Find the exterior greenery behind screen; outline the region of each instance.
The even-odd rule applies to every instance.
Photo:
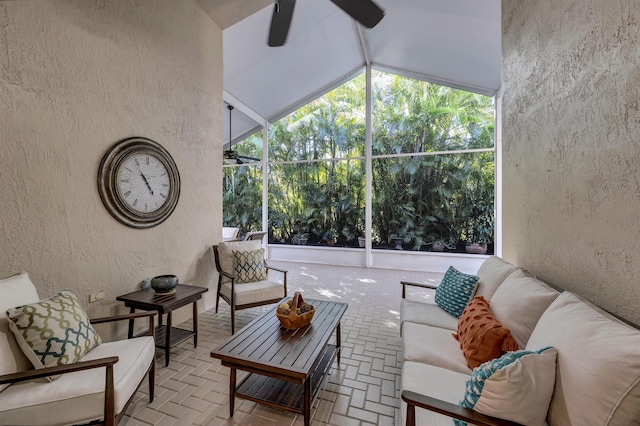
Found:
[[[373,150],[372,211],[373,247],[394,248],[399,238],[405,250],[427,250],[440,243],[450,250],[464,251],[465,244],[480,243],[492,246],[494,217],[494,106],[490,97],[382,72],[373,72]],[[328,236],[337,233],[336,245],[358,247],[358,237],[365,234],[365,78],[362,74],[271,125],[269,133],[269,243],[290,243],[325,244]],[[262,228],[262,166],[258,163],[224,168],[224,226],[241,226],[241,234]],[[262,154],[262,131],[234,145],[241,154],[260,158]]]

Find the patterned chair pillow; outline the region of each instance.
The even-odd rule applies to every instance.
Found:
[[[36,369],[60,365],[70,364],[76,362],[101,343],[101,338],[96,332],[74,294],[66,288],[53,297],[34,303],[8,309],[7,314],[9,321],[9,327],[13,333],[22,351]]]
[[[477,287],[478,278],[477,276],[465,274],[450,266],[436,290],[435,295],[435,301],[438,306],[452,315],[459,318],[467,305],[473,297]]]
[[[266,280],[268,278],[267,271],[264,260],[264,249],[262,248],[258,250],[243,251],[233,250],[232,252],[234,259],[234,269],[235,283],[239,284]]]

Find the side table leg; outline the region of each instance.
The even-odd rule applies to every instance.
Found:
[[[303,413],[304,419],[304,426],[310,426],[311,402],[311,380],[309,377],[304,383],[304,409],[303,407],[304,415]]]
[[[340,323],[339,321],[336,330],[336,338],[337,358],[337,363],[340,364],[341,344],[341,332]]]
[[[198,347],[197,346],[198,330],[198,314],[197,303],[195,300],[193,303],[193,317],[192,324],[193,322],[194,343],[194,348]]]
[[[236,369],[234,368],[230,368],[230,387],[229,391],[230,397],[230,417],[233,417],[234,413],[235,396],[236,384]]]
[[[134,323],[134,319],[132,318],[133,319],[129,319],[128,328],[128,337],[129,339],[133,337]],[[130,313],[135,313],[135,308],[133,307],[130,308]]]
[[[172,318],[172,311],[169,311],[167,314],[166,336],[165,343],[165,366],[169,366],[170,356],[171,340]]]

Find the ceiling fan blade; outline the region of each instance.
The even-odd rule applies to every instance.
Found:
[[[330,0],[357,21],[367,28],[372,28],[380,22],[384,15],[384,11],[376,4],[370,0]]]
[[[240,158],[252,161],[260,161],[260,159],[253,157],[241,155],[237,155],[238,158]]]
[[[295,0],[276,0],[272,17],[268,41],[268,46],[275,47],[282,46],[286,41],[290,26],[295,4]]]

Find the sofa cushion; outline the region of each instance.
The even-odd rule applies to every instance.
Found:
[[[402,390],[408,390],[449,402],[453,404],[457,404],[465,387],[469,375],[457,372],[444,368],[418,362],[405,361],[402,368]],[[416,425],[441,426],[452,426],[452,418],[424,409],[416,408]],[[401,400],[401,425],[406,425],[406,404]]]
[[[404,332],[402,342],[404,361],[413,361],[425,363],[459,372],[467,375],[471,373],[471,369],[469,368],[458,343],[453,336],[451,331],[441,328],[407,322],[404,325]]]
[[[41,368],[74,363],[101,343],[101,339],[94,329],[76,297],[70,290],[62,290],[56,296],[33,303],[7,309],[7,316],[9,320],[9,326],[22,350],[35,368]]]
[[[551,425],[589,425],[593,424],[613,426],[637,424],[640,418],[640,331],[613,317],[601,309],[569,292],[563,292],[551,304],[540,318],[527,344],[527,349],[554,346],[558,352],[555,388],[547,419]]]
[[[35,380],[12,385],[0,393],[0,425],[22,425],[80,424],[103,418],[105,375],[105,367],[60,375],[58,380],[48,382]],[[112,356],[118,356],[119,360],[114,366],[115,412],[119,413],[124,407],[129,397],[135,390],[144,377],[155,355],[155,343],[152,337],[147,336],[125,340],[103,343],[85,356],[81,361],[87,361]],[[52,412],[55,420],[52,424]]]
[[[462,407],[469,408],[484,414],[516,422],[524,425],[539,426],[544,424],[554,387],[556,371],[556,349],[548,347],[537,351],[521,351],[509,352],[498,358],[481,365],[473,371],[466,385],[466,390],[463,400],[459,402]],[[454,419],[455,426],[467,426],[466,422]]]
[[[556,297],[560,293],[539,280],[526,275],[523,269],[519,269],[506,278],[502,284],[498,287],[491,299],[491,309],[496,319],[509,328],[520,348],[524,349],[531,333],[542,314]]]
[[[259,250],[262,246],[261,241],[257,240],[252,240],[250,241],[234,241],[220,242],[217,247],[218,251],[220,267],[225,272],[231,275],[234,273],[234,258],[232,250],[243,251]],[[229,278],[222,276],[222,282],[230,282]]]
[[[435,297],[436,304],[452,315],[459,317],[468,303],[472,298],[476,290],[478,277],[473,275],[465,274],[450,266],[436,290]]]
[[[31,364],[20,348],[12,332],[9,328],[9,321],[5,313],[7,309],[37,301],[39,300],[37,292],[27,273],[22,272],[0,281],[0,355],[0,375],[15,373],[25,371],[31,368]],[[4,384],[0,386],[0,392],[10,385]]]
[[[410,322],[428,325],[454,331],[457,329],[458,318],[450,314],[442,309],[434,303],[426,303],[402,299],[401,304],[400,316],[401,326],[400,332],[403,336],[403,326],[404,322]]]
[[[238,284],[267,280],[267,269],[264,260],[264,248],[257,250],[242,251],[234,250],[232,251],[234,258],[234,271],[235,283]]]
[[[476,275],[478,276],[478,286],[475,295],[483,296],[490,301],[496,290],[508,276],[520,268],[505,261],[499,257],[495,256],[491,256],[484,261],[478,270]]]
[[[493,315],[489,307],[489,302],[482,296],[476,296],[465,309],[458,324],[458,329],[454,337],[459,340],[461,349],[469,367],[473,369],[483,363],[501,356],[505,352],[519,349],[517,343],[510,333],[509,329],[503,326]]]

